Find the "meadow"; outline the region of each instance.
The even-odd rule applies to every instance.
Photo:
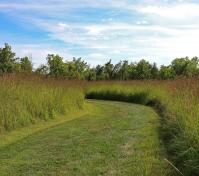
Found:
[[[0,77],[0,133],[13,130],[14,129],[36,123],[39,121],[46,121],[60,115],[64,115],[71,112],[77,111],[82,109],[84,104],[84,95],[83,90],[80,85],[76,82],[69,82],[60,80],[52,79],[48,79],[36,76],[28,75],[17,75],[11,74]]]
[[[166,81],[137,81],[115,82],[106,82],[92,83],[87,89],[87,98],[94,99],[112,100],[143,104],[143,105],[152,106],[156,110],[160,117],[161,121],[161,126],[159,130],[159,134],[164,143],[169,158],[173,165],[184,175],[191,176],[199,174],[199,116],[198,118],[199,110],[199,82],[198,78],[187,79],[183,79]]]
[[[88,150],[95,153],[96,148],[100,149],[99,155],[89,156],[91,161],[93,156],[96,163],[101,155],[100,153],[115,151],[113,144],[116,146],[121,145],[123,140],[129,138],[133,134],[139,135],[138,140],[144,139],[143,144],[137,147],[137,154],[141,154],[131,163],[136,161],[137,165],[142,165],[143,160],[146,152],[147,160],[140,171],[138,166],[134,168],[135,174],[152,175],[158,174],[160,175],[177,175],[194,176],[199,174],[199,108],[199,78],[186,78],[174,80],[153,80],[131,81],[95,81],[91,82],[81,81],[72,81],[61,79],[50,78],[34,76],[18,76],[11,74],[0,77],[0,126],[1,152],[3,164],[0,170],[9,173],[13,172],[12,168],[8,168],[5,166],[15,164],[16,172],[18,165],[15,163],[23,164],[21,160],[10,163],[13,159],[5,156],[11,156],[15,149],[25,147],[29,144],[34,146],[36,141],[39,140],[40,146],[35,146],[41,149],[47,144],[40,141],[45,138],[48,143],[47,149],[58,152],[59,148],[49,148],[56,144],[64,145],[59,149],[64,153],[57,153],[62,158],[54,156],[54,160],[66,159],[65,156],[71,156],[75,163],[78,156],[83,158],[79,158],[78,162],[86,162],[86,157],[81,155]],[[91,170],[99,165],[99,172],[103,175],[107,175],[106,168],[102,163],[106,162],[111,159],[112,165],[116,159],[121,168],[119,176],[124,172],[129,174],[133,172],[132,168],[128,165],[131,159],[124,160],[125,165],[120,165],[124,161],[116,157],[114,152],[108,158],[104,158],[102,162],[95,165],[88,165],[87,169],[82,174],[90,175],[99,173],[95,170]],[[129,107],[129,104],[118,104],[113,101],[119,101],[150,106],[157,112],[159,121],[155,121],[156,126],[149,127],[152,121],[147,121],[147,112],[149,117],[150,112],[139,107]],[[167,159],[167,163],[169,167],[174,173],[168,174],[168,170],[161,174],[161,168],[165,168],[164,163],[157,166],[157,172],[150,173],[154,168],[154,164],[150,167],[150,162],[161,163],[163,159],[157,160],[161,156]],[[136,125],[140,123],[144,127],[146,126],[149,131],[130,131],[121,133],[120,128],[126,128],[125,124],[129,123],[137,129]],[[82,115],[80,120],[68,123],[64,119],[69,119],[78,112],[89,115],[86,116]],[[71,174],[81,175],[85,165],[77,168],[72,162]],[[103,105],[93,102],[88,103],[86,99],[113,100],[112,104],[108,103]],[[105,137],[104,128],[107,122],[107,129],[112,130],[111,135]],[[67,123],[63,129],[61,126],[49,131],[53,125],[57,125],[60,123]],[[72,134],[73,143],[70,144],[62,142]],[[23,157],[34,155],[34,148],[27,151],[27,155],[22,153]],[[138,115],[131,121],[130,115],[134,110]],[[44,130],[41,135],[37,135],[35,129]],[[152,144],[147,144],[148,137],[156,143]],[[42,155],[47,166],[52,159],[45,160],[45,156]],[[116,116],[126,119],[117,121],[114,120]],[[31,173],[34,173],[34,169],[38,170],[37,166],[31,167]],[[85,130],[88,126],[92,129],[89,134]],[[104,145],[109,140],[113,142],[107,144],[108,150]],[[156,149],[152,146],[159,146],[165,149]],[[11,138],[9,144],[6,143],[7,138]],[[63,167],[63,163],[57,163],[59,167]],[[23,141],[27,136],[29,142]],[[20,168],[17,175],[24,175],[20,172]],[[64,149],[63,146],[69,147],[71,149]],[[148,145],[152,147],[145,151]],[[92,140],[98,140],[94,144]],[[132,143],[132,147],[138,145]],[[72,151],[75,157],[70,155]],[[159,153],[157,157],[153,158],[157,153]],[[42,169],[40,173],[46,172]],[[60,175],[65,174],[64,170]],[[35,139],[36,134],[39,139]],[[116,175],[114,170],[112,175]],[[56,172],[53,170],[51,175]],[[116,113],[115,108],[119,110]],[[59,119],[62,117],[60,121],[55,119]],[[62,134],[66,134],[65,138]],[[41,162],[41,170],[43,166]],[[128,129],[132,127],[127,126]]]

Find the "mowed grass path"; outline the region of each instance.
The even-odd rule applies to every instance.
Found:
[[[164,160],[164,152],[158,136],[159,124],[158,116],[151,108],[143,106],[125,103],[102,101],[88,101],[89,109],[88,114],[80,116],[77,118],[40,131],[23,138],[7,145],[0,147],[0,176],[46,176],[50,175],[55,176],[96,176],[100,175],[115,176],[161,176],[168,175],[168,167]]]

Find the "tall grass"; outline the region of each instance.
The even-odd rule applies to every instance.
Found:
[[[103,82],[93,83],[89,85],[86,91],[86,98],[104,99],[111,100],[124,101],[143,104],[153,106],[161,116],[161,124],[160,135],[163,140],[168,153],[169,160],[186,176],[194,176],[199,175],[199,79],[182,79],[184,80],[166,81],[140,81],[118,82]]]
[[[41,121],[47,120],[56,117],[56,115],[64,114],[82,109],[84,105],[84,92],[87,98],[91,98],[109,100],[113,100],[130,102],[153,106],[161,116],[161,124],[160,135],[163,140],[168,153],[169,159],[184,175],[189,176],[199,175],[199,79],[185,79],[170,81],[137,81],[115,82],[99,82],[89,83],[86,89],[86,92],[83,91],[85,82],[59,80],[42,78],[34,76],[21,76],[8,75],[0,77],[0,133]]]
[[[50,79],[43,79],[38,77],[32,76],[21,76],[8,75],[0,77],[0,132],[11,130],[23,126],[42,120],[47,120],[55,117],[59,114],[65,114],[69,112],[76,111],[83,108],[84,100],[84,95],[82,90],[82,86],[71,81],[67,81]]]

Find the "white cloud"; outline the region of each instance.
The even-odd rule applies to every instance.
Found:
[[[106,56],[102,54],[98,53],[92,53],[88,55],[92,58],[103,59],[106,57]]]
[[[35,1],[29,0],[23,0],[20,2],[16,3],[5,1],[0,2],[0,9],[9,9],[28,10],[43,10],[60,11],[74,9],[82,8],[86,7],[101,8],[124,8],[128,6],[128,2],[126,0],[120,1],[122,0],[108,0],[110,1],[104,0],[95,1],[91,0],[75,0],[71,1],[65,0],[57,0],[56,2],[53,0],[42,0],[44,1],[38,0],[33,0]]]
[[[60,22],[60,24],[59,22],[57,26],[58,30],[59,30],[63,31],[69,29],[69,26],[67,24]]]
[[[150,24],[145,20],[140,20],[142,21],[138,21],[135,23],[139,25],[143,25]]]
[[[71,48],[74,46],[81,50],[85,50],[86,52],[82,51],[84,57],[88,58],[88,61],[93,64],[103,61],[107,58],[118,58],[125,59],[125,57],[135,57],[133,58],[149,57],[152,62],[154,57],[160,63],[167,62],[166,58],[171,58],[189,55],[190,56],[199,55],[198,45],[199,47],[199,21],[195,21],[199,18],[199,3],[185,3],[185,1],[168,3],[171,1],[165,0],[165,2],[153,0],[145,0],[135,3],[125,0],[124,1],[118,0],[102,0],[98,1],[88,0],[72,0],[74,1],[60,0],[55,1],[53,0],[35,0],[33,1],[27,0],[19,3],[0,2],[0,11],[12,11],[9,15],[11,14],[17,18],[22,19],[25,25],[33,25],[43,31],[49,36],[49,40],[53,39],[64,42]],[[21,55],[32,53],[33,57],[33,61],[37,64],[44,61],[47,53],[57,53],[65,57],[72,57],[71,51],[65,49],[55,43],[55,46],[43,45],[24,45],[16,46],[15,50]],[[127,12],[129,17],[134,17],[135,12],[138,17],[137,20],[133,18],[129,20],[117,19],[118,22],[114,22],[117,18],[114,16],[102,16],[100,20],[96,15],[98,21],[89,21],[91,17],[86,16],[81,22],[81,15],[87,14],[91,8],[105,8],[109,13]],[[69,22],[71,15],[77,15],[77,21]],[[81,8],[85,10],[79,14],[78,13]],[[32,12],[26,15],[22,12]],[[81,55],[81,51],[76,54]],[[84,21],[86,18],[89,22]],[[85,54],[90,52],[91,49],[91,54]],[[42,60],[36,58],[43,58]]]
[[[150,6],[143,6],[137,9],[140,12],[147,14],[152,14],[157,15],[161,17],[172,19],[187,19],[199,17],[199,4],[189,3],[182,3],[178,4],[163,6],[154,6],[156,5]]]
[[[15,54],[19,57],[21,57],[28,56],[32,58],[32,61],[35,68],[41,64],[42,63],[46,63],[46,56],[49,54],[58,54],[63,57],[67,59],[70,58],[72,58],[72,55],[65,49],[59,49],[54,48],[51,46],[43,44],[44,45],[38,44],[13,44],[12,47],[13,47],[13,51],[17,53]]]
[[[199,55],[199,49],[198,51],[199,41],[199,36],[198,25],[188,25],[170,26],[166,27],[157,25],[133,25],[126,23],[111,23],[95,25],[63,24],[61,26],[68,26],[64,29],[60,29],[60,24],[56,25],[45,23],[45,28],[49,34],[51,38],[82,47],[86,49],[93,49],[99,54],[93,55],[87,55],[87,58],[91,57],[93,59],[89,59],[89,62],[96,63],[100,62],[102,58],[108,58],[121,57],[121,59],[125,59],[123,56],[141,57],[146,56],[144,57],[155,58],[161,64],[169,62],[165,59],[161,61],[157,58],[168,58],[173,59],[174,57],[187,56],[185,55],[192,56]],[[94,61],[94,57],[98,61]],[[149,60],[154,61],[153,58]]]
[[[89,54],[86,56],[87,60],[91,66],[94,66],[100,64],[104,64],[107,60],[106,56],[104,54],[98,53],[93,53]]]

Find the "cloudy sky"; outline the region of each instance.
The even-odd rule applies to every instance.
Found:
[[[10,44],[18,56],[32,56],[32,61],[35,66],[46,62],[45,58],[48,53],[57,53],[67,59],[74,57],[82,57],[91,65],[101,64],[110,59],[115,63],[121,60],[127,59],[132,62],[137,61],[142,58],[149,60],[151,62],[155,62],[159,65],[163,64],[167,65],[170,61],[176,57],[193,56],[199,56],[199,0],[0,0],[0,47],[3,47],[5,42]]]

